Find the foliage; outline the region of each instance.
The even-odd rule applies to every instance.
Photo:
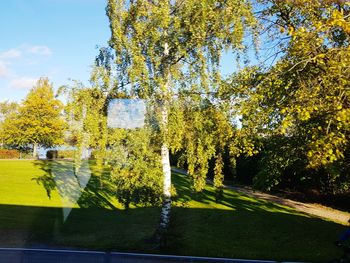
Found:
[[[58,157],[58,151],[56,150],[48,150],[46,153],[46,158],[51,160],[52,159],[57,159]]]
[[[188,168],[188,172],[192,177],[195,191],[201,191],[206,184],[205,180],[209,169],[209,161],[215,158],[214,181],[216,187],[222,187],[223,177],[223,166],[222,155],[227,145],[231,143],[234,137],[234,127],[230,120],[230,115],[225,107],[225,103],[221,102],[214,103],[207,99],[202,99],[199,95],[193,102],[188,97],[182,107],[183,115],[182,125],[181,129],[183,134],[182,144],[180,149],[184,149],[184,155]],[[178,108],[177,112],[181,111]],[[170,148],[174,150],[178,149]]]
[[[75,155],[75,150],[48,150],[46,153],[46,158],[49,159],[74,159]]]
[[[286,44],[285,53],[273,67],[264,69],[256,68],[246,68],[231,79],[234,92],[240,113],[243,117],[243,129],[252,133],[273,140],[272,136],[285,136],[283,140],[268,152],[268,160],[265,164],[265,172],[261,175],[264,181],[271,187],[279,183],[281,172],[298,161],[305,169],[314,169],[321,174],[324,170],[333,179],[329,181],[336,181],[341,177],[344,183],[349,182],[348,162],[350,147],[349,140],[350,118],[350,103],[349,72],[348,67],[350,60],[349,44],[350,39],[349,30],[350,23],[349,18],[350,7],[346,2],[316,1],[305,1],[301,4],[287,1],[273,3],[266,13],[275,18],[275,25],[288,35],[289,40]],[[349,188],[336,184],[332,191],[342,191]]]
[[[223,2],[190,0],[180,2],[164,1],[137,1],[130,4],[123,1],[109,0],[106,13],[109,17],[112,34],[110,45],[116,53],[117,70],[122,74],[118,75],[119,83],[124,86],[129,83],[133,83],[133,91],[141,97],[160,96],[164,93],[168,96],[171,90],[163,90],[166,82],[165,76],[170,73],[172,80],[182,78],[184,71],[188,71],[192,79],[200,80],[200,85],[191,88],[200,91],[208,87],[210,79],[208,75],[211,71],[217,80],[218,69],[222,50],[233,48],[241,50],[245,47],[242,42],[245,32],[256,26],[256,22],[251,11],[251,4],[247,1],[241,2],[232,0]],[[184,67],[184,63],[188,63],[191,67]],[[167,45],[168,54],[164,54]]]
[[[16,159],[20,158],[20,152],[17,150],[0,149],[0,159]]]
[[[253,183],[256,188],[270,191],[277,186],[279,186],[283,181],[286,185],[289,170],[293,175],[294,179],[293,182],[297,182],[299,180],[307,180],[307,178],[301,178],[301,176],[311,172],[306,170],[307,160],[302,148],[294,138],[290,138],[278,135],[280,136],[271,136],[263,140],[263,149],[261,149],[259,164],[260,170],[253,179]],[[297,188],[297,184],[287,186]],[[299,186],[302,184],[299,181]]]
[[[58,152],[58,156],[59,158],[63,158],[74,159],[75,154],[75,150],[59,150]]]
[[[74,157],[75,159],[76,169],[79,169],[82,157],[83,151],[88,148],[92,148],[94,153],[94,158],[97,162],[100,171],[102,174],[102,164],[106,158],[107,136],[107,127],[106,104],[107,104],[106,93],[97,83],[100,77],[96,77],[96,81],[94,86],[90,88],[83,87],[81,83],[75,82],[72,87],[65,87],[60,90],[60,92],[65,92],[67,96],[68,102],[65,108],[65,112],[66,120],[69,124],[69,131],[71,139],[69,143],[78,148]],[[97,68],[95,68],[93,73],[96,73]]]
[[[44,147],[49,147],[63,143],[63,134],[65,127],[65,122],[61,117],[62,103],[54,97],[54,93],[52,85],[47,78],[40,78],[37,83],[36,86],[32,88],[27,96],[18,109],[18,111],[8,115],[3,124],[4,139],[7,144],[19,146],[36,145],[40,145]]]
[[[160,204],[162,195],[162,171],[159,153],[154,149],[154,145],[151,141],[150,128],[140,128],[142,129],[131,130],[117,129],[111,134],[110,143],[111,151],[109,155],[111,168],[111,176],[116,188],[117,198],[127,209],[130,204],[141,205],[155,205]]]
[[[66,112],[67,120],[70,124],[70,132],[75,138],[75,145],[80,153],[84,148],[88,148],[92,149],[92,156],[96,163],[96,167],[95,171],[101,176],[106,163],[110,166],[112,171],[110,179],[115,185],[115,193],[118,200],[127,208],[131,205],[147,205],[149,204],[158,205],[161,198],[161,181],[160,177],[161,173],[159,155],[154,150],[155,143],[152,136],[149,128],[143,129],[130,130],[118,128],[107,128],[107,108],[111,93],[109,79],[104,67],[95,66],[92,76],[92,81],[93,87],[87,89],[79,84],[65,90],[68,95],[68,103],[66,107]],[[75,166],[79,168],[81,160],[81,154],[75,154]]]
[[[231,49],[240,53],[244,51],[245,47],[243,39],[249,32],[256,36],[257,23],[253,15],[250,1],[238,1],[232,0],[219,2],[191,0],[181,1],[152,1],[142,0],[129,3],[121,0],[109,0],[107,7],[107,14],[109,18],[112,35],[109,44],[115,52],[116,88],[130,96],[149,99],[150,103],[159,104],[158,116],[159,140],[174,152],[183,149],[189,166],[189,172],[193,178],[194,187],[198,192],[204,188],[209,159],[219,154],[215,148],[219,145],[211,129],[220,130],[220,121],[215,124],[218,119],[227,117],[224,112],[222,116],[218,116],[219,109],[214,113],[215,103],[211,100],[216,91],[221,79],[219,71],[222,52]],[[219,187],[222,178],[219,166],[219,157],[216,182]],[[218,139],[226,137],[225,130],[221,130]]]
[[[5,102],[0,102],[0,145],[3,146],[4,146],[5,141],[5,133],[3,125],[4,120],[11,114],[12,114],[16,112],[18,108],[18,104],[14,102],[4,101]]]
[[[6,119],[7,115],[8,115],[14,112],[18,109],[18,104],[15,102],[3,101],[5,102],[0,102],[0,123],[1,123]]]

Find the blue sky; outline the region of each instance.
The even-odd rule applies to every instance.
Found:
[[[47,76],[53,82],[55,88],[69,83],[69,78],[79,80],[87,85],[92,64],[97,53],[96,45],[105,46],[110,36],[108,20],[105,14],[106,0],[11,0],[7,1],[0,1],[0,33],[1,37],[0,48],[0,102],[7,99],[18,101],[24,98],[28,91],[40,76]]]

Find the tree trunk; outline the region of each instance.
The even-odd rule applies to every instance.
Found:
[[[169,150],[167,145],[164,141],[163,144],[161,148],[161,153],[163,172],[163,201],[160,222],[160,226],[161,230],[166,230],[167,227],[170,219],[171,201],[171,171],[169,155]],[[167,125],[168,117],[168,113],[167,108],[163,105],[162,112],[162,123],[163,125]]]
[[[38,143],[34,143],[33,146],[33,157],[36,158],[38,157]]]
[[[170,73],[169,68],[165,67],[164,75],[165,79],[165,85],[163,91],[163,99],[161,103],[161,123],[163,138],[161,149],[161,154],[163,173],[163,198],[162,207],[159,226],[157,237],[158,242],[162,243],[164,240],[164,234],[168,227],[170,219],[171,203],[171,171],[169,154],[169,150],[166,139],[167,135],[168,123],[168,109],[167,96],[166,96],[169,91],[170,79]],[[169,50],[168,43],[165,43],[164,48],[164,57],[167,57],[169,54]]]

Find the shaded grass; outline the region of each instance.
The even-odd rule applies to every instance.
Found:
[[[189,178],[183,175],[173,174],[173,181],[178,194],[173,203],[171,223],[168,235],[166,246],[160,249],[155,249],[153,244],[148,241],[156,229],[159,218],[160,208],[145,208],[137,207],[124,211],[113,196],[113,186],[108,180],[108,173],[97,176],[93,163],[89,163],[93,173],[69,215],[65,219],[64,212],[65,204],[71,200],[61,196],[57,184],[63,186],[66,191],[74,196],[76,190],[73,181],[60,181],[56,179],[59,170],[62,174],[72,174],[73,164],[66,162],[0,161],[0,246],[78,247],[94,249],[162,253],[203,256],[285,260],[297,260],[321,262],[337,257],[339,253],[332,243],[345,228],[338,224],[307,216],[287,207],[254,198],[226,189],[219,200],[213,187],[207,186],[202,193],[192,192]]]
[[[175,176],[175,183],[179,197],[172,211],[172,218],[169,236],[169,251],[189,255],[196,255],[256,259],[292,260],[321,262],[325,262],[340,255],[338,250],[332,243],[345,228],[338,224],[309,216],[298,212],[290,208],[241,194],[225,188],[221,201],[216,202],[217,197],[213,187],[207,186],[202,193],[196,194],[191,190],[188,178],[181,176]]]
[[[9,205],[0,205],[0,242],[0,246],[5,247],[75,247],[105,250],[119,249],[126,251],[139,251],[150,250],[154,244],[145,242],[153,233],[158,221],[159,209],[155,208],[132,209],[128,211],[120,210],[116,211],[98,208],[73,208],[67,220],[62,221],[62,209],[58,208]],[[3,233],[7,234],[6,238]]]

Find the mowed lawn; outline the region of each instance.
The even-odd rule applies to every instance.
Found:
[[[92,163],[83,164],[80,174],[74,174],[73,162],[64,161],[55,162],[8,160],[0,160],[0,247],[71,247],[121,251],[130,251],[187,255],[260,259],[289,260],[324,262],[339,256],[340,252],[333,244],[341,232],[345,230],[344,226],[317,218],[310,217],[283,206],[243,195],[231,190],[225,190],[222,197],[217,199],[214,188],[208,185],[203,193],[192,192],[190,180],[185,175],[173,174],[173,181],[178,194],[173,203],[171,223],[165,246],[161,249],[155,248],[151,238],[157,226],[160,211],[160,207],[133,207],[125,212],[113,195],[113,186],[108,180],[108,174],[97,176]]]

